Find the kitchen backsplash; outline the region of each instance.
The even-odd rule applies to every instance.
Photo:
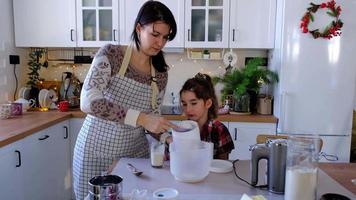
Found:
[[[166,93],[163,104],[172,104],[172,91],[176,97],[180,89],[184,82],[199,72],[205,73],[213,76],[217,75],[221,75],[225,73],[225,66],[221,60],[211,60],[203,59],[197,60],[189,59],[185,50],[185,52],[179,53],[166,53],[166,60],[170,67],[169,76]],[[49,67],[41,69],[40,76],[46,80],[61,80],[62,72],[66,71],[73,72],[76,76],[81,82],[84,80],[87,73],[90,67],[90,64],[84,64],[78,65],[73,67],[73,64],[67,63],[60,61],[49,61]],[[235,52],[238,57],[237,63],[235,67],[243,67],[245,64],[245,57],[267,57],[267,50],[236,50]],[[67,55],[62,53],[62,55],[58,54],[59,58]],[[50,59],[55,59],[52,54]],[[220,96],[220,94],[217,90],[217,95]],[[70,52],[72,50],[67,50]]]

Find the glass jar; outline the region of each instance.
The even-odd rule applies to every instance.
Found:
[[[317,192],[317,178],[318,160],[318,156],[320,149],[320,139],[318,136],[292,135],[288,137],[287,146],[287,156],[285,190],[285,199],[292,200],[297,200],[301,199],[306,200],[315,200]]]

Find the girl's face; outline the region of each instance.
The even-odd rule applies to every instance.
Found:
[[[142,26],[139,23],[136,27],[136,30],[140,40],[141,45],[140,47],[140,51],[144,52],[146,55],[151,56],[157,55],[159,52],[165,45],[168,40],[168,36],[170,31],[170,29],[169,25],[163,22],[159,21]]]
[[[199,124],[199,122],[204,123],[207,121],[208,117],[208,111],[212,104],[212,100],[210,99],[209,99],[205,101],[202,99],[198,99],[193,91],[183,91],[181,94],[181,101],[184,114],[186,115],[189,120],[197,121]]]

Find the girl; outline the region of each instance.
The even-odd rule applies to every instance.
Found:
[[[218,105],[217,98],[215,92],[210,76],[204,74],[198,73],[195,77],[187,80],[180,91],[180,97],[184,115],[190,120],[194,120],[198,123],[200,131],[200,136],[202,141],[212,142],[214,145],[214,159],[223,159],[227,160],[229,154],[234,148],[234,144],[231,137],[229,132],[226,126],[219,121],[214,119],[217,119]],[[167,143],[172,143],[172,137],[167,137]]]

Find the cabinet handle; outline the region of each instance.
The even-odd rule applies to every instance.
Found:
[[[232,40],[234,43],[235,39],[235,29],[231,30],[233,31],[232,38],[233,36]]]
[[[235,132],[234,136],[234,140],[237,140],[237,128],[234,128],[234,134]]]
[[[63,127],[65,130],[65,134],[64,139],[67,139],[68,137],[68,127],[67,126],[63,126]]]
[[[70,35],[71,41],[74,41],[73,36],[74,29],[71,29],[70,31]]]
[[[116,41],[116,29],[113,29],[113,41]]]
[[[190,29],[188,29],[188,41],[190,41]]]
[[[50,135],[45,135],[44,137],[40,138],[37,139],[39,140],[45,140],[50,137],[48,136]]]
[[[20,167],[21,165],[21,152],[17,150],[14,151],[18,154],[18,165],[17,163],[16,167]]]

